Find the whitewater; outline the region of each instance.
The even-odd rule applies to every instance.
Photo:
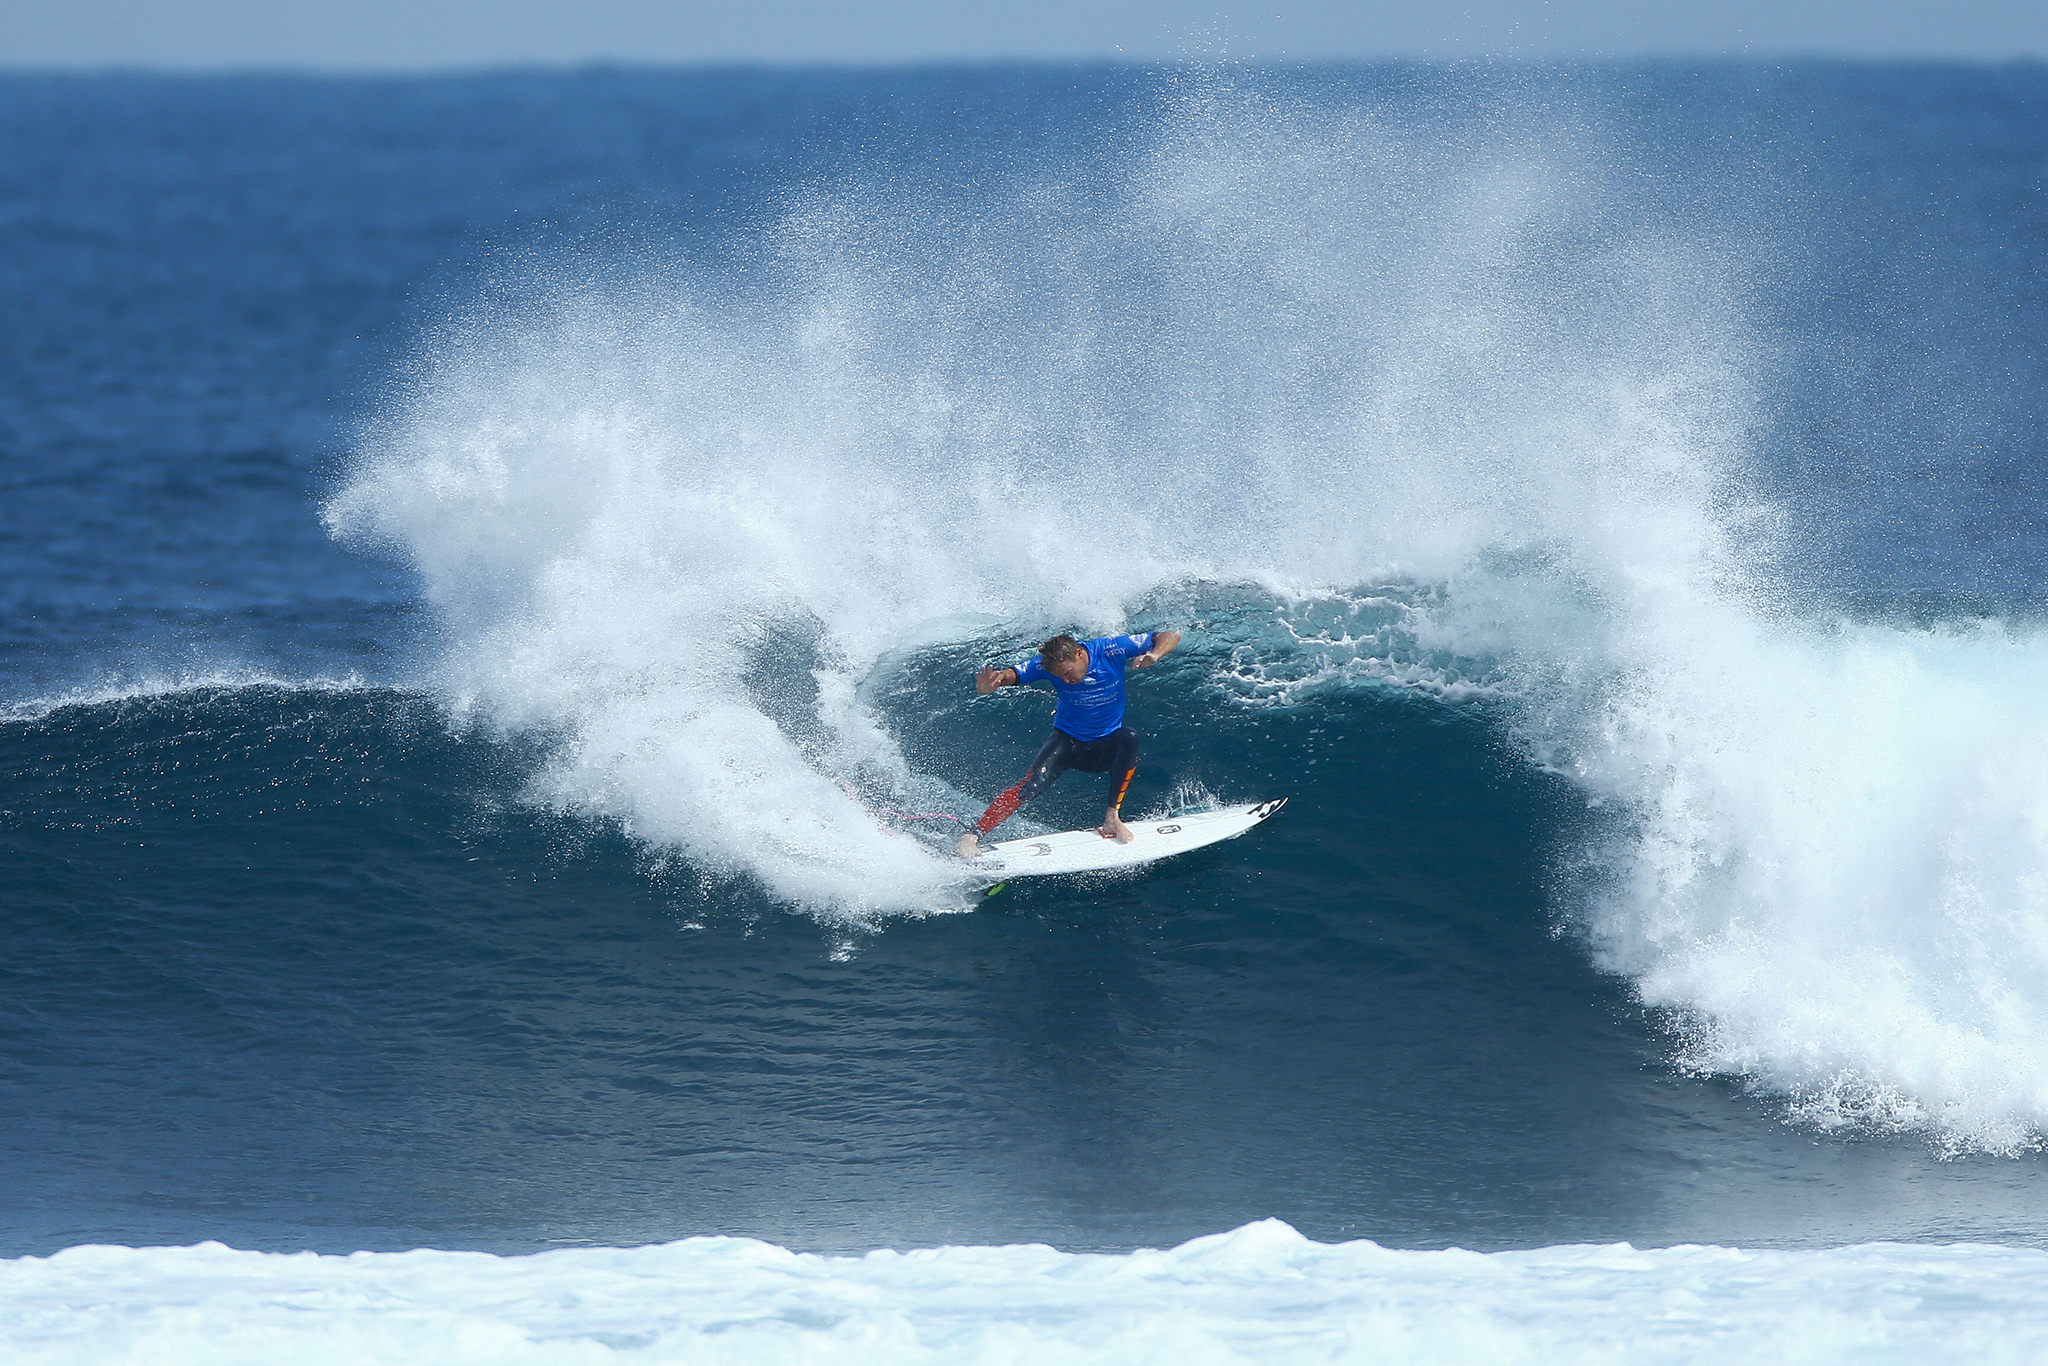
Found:
[[[2048,1254],[2035,1249],[1877,1245],[1828,1251],[1770,1252],[1701,1247],[1637,1250],[1625,1244],[1489,1254],[1312,1243],[1274,1220],[1167,1249],[1080,1256],[1041,1246],[948,1248],[823,1258],[748,1239],[700,1238],[652,1248],[564,1250],[519,1258],[432,1251],[331,1257],[240,1252],[215,1244],[183,1249],[80,1248],[0,1267],[0,1328],[21,1362],[264,1363],[278,1361],[501,1363],[1112,1363],[1823,1362],[2036,1361],[2048,1336]]]

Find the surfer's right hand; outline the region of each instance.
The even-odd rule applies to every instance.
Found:
[[[985,665],[977,671],[975,678],[977,693],[981,695],[990,694],[998,688],[998,672],[994,666]]]

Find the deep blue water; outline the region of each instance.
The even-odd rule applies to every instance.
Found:
[[[96,1243],[511,1250],[739,1232],[817,1251],[945,1242],[1151,1246],[1278,1215],[1313,1238],[1488,1248],[1602,1240],[1820,1245],[1884,1238],[2048,1242],[2035,1105],[1925,1068],[1916,1047],[1837,1065],[1832,1031],[1811,1044],[1835,1091],[1916,1099],[1816,1121],[1792,1003],[1765,1001],[1750,1064],[1684,1051],[1705,1013],[1637,989],[1675,949],[1771,922],[1770,902],[1632,894],[1620,847],[1690,800],[1686,766],[1748,742],[1686,710],[1628,729],[1698,674],[1624,643],[1732,605],[1785,638],[1727,662],[1770,706],[1801,691],[1805,656],[1873,640],[1922,662],[1990,630],[2008,654],[1940,666],[1985,708],[1972,763],[2026,753],[2048,547],[2048,70],[1810,64],[1501,71],[1398,66],[1236,74],[1103,68],[538,73],[380,80],[7,76],[0,96],[0,1254]],[[738,775],[727,810],[815,770],[870,799],[914,771],[967,812],[1022,770],[1046,724],[1043,699],[974,700],[969,671],[1056,628],[1172,623],[1190,644],[1133,688],[1147,753],[1131,806],[1169,803],[1176,784],[1290,805],[1254,835],[1115,882],[1020,883],[961,915],[961,894],[811,893],[804,832],[765,852],[618,756],[713,756]],[[1873,793],[1861,821],[1945,849],[1951,814],[2016,835],[1973,865],[2001,926],[2035,924],[2031,792],[1996,781],[1935,810],[1915,782],[1799,738],[1700,809],[1710,870],[1812,864],[1806,887],[1863,881],[1850,923],[1961,1002],[1988,980],[1913,916],[1964,935],[1976,921],[1816,837],[1762,850],[1742,823],[1787,772]],[[1736,547],[1672,609],[1617,589],[1651,554],[1627,536],[1674,508]],[[1958,702],[1902,685],[1852,651],[1830,686],[1872,729]],[[2036,1067],[2027,1031],[1940,1005],[2018,1078]],[[607,332],[587,345],[543,317],[562,297],[603,297]],[[1032,816],[1057,826],[1093,819],[1094,781],[1068,777]],[[895,757],[844,759],[838,681]],[[570,507],[616,475],[653,529]],[[1663,451],[1593,481],[1585,450]],[[862,572],[902,623],[898,639],[862,614]],[[1428,402],[1340,408],[1377,382]],[[979,502],[966,482],[994,468],[1018,477]],[[1429,358],[1402,346],[1456,312]],[[1603,723],[1623,760],[1589,762]]]

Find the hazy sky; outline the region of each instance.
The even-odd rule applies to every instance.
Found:
[[[888,62],[999,58],[1333,58],[1393,55],[1525,57],[1729,54],[2048,59],[2048,0],[1735,0],[1678,4],[1639,0],[1350,0],[1213,4],[1208,0],[1039,0],[1035,3],[939,3],[935,0],[622,0],[169,0],[0,0],[0,66],[215,68],[285,66],[327,69],[407,69],[523,63]]]

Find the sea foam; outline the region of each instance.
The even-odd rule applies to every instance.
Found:
[[[1881,1244],[1822,1251],[1749,1251],[1712,1247],[1573,1246],[1489,1254],[1384,1249],[1367,1240],[1326,1246],[1272,1219],[1165,1250],[1073,1255],[1039,1245],[816,1256],[745,1238],[697,1238],[635,1249],[578,1249],[511,1257],[459,1252],[264,1255],[209,1243],[186,1248],[87,1247],[0,1263],[0,1341],[23,1366],[134,1361],[160,1366],[273,1366],[273,1362],[528,1363],[1018,1363],[1385,1362],[1389,1363],[2034,1362],[2048,1346],[2048,1254],[2034,1249]]]

